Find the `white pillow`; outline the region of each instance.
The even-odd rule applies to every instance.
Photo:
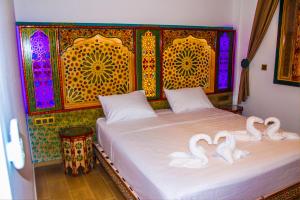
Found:
[[[98,96],[100,101],[102,105],[103,111],[105,115],[106,119],[106,123],[110,124],[115,122],[141,118],[155,117],[157,116],[155,112],[149,104],[146,98],[145,93],[143,90],[138,90],[140,91],[136,91],[126,94],[119,95],[103,96]]]
[[[175,113],[180,113],[192,111],[200,109],[208,108],[212,108],[214,107],[204,92],[201,87],[197,87],[193,88],[185,88],[173,90],[169,90],[164,88],[164,91],[171,108]]]

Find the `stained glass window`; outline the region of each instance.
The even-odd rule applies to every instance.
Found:
[[[33,78],[36,107],[38,109],[44,109],[51,108],[55,106],[54,92],[53,85],[51,60],[49,39],[47,35],[42,31],[38,30],[30,37],[32,64]]]
[[[218,89],[228,89],[229,69],[230,61],[231,63],[230,56],[230,38],[228,34],[228,33],[225,32],[221,34],[219,41],[219,57],[218,61],[219,65],[218,76]]]

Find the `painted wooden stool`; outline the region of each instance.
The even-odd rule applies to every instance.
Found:
[[[70,168],[73,176],[79,175],[78,174],[81,169],[83,173],[88,173],[92,169],[93,165],[93,152],[92,145],[93,129],[90,127],[68,127],[70,128],[65,128],[61,130],[60,134],[62,149],[62,156],[65,170],[65,174],[68,174]]]

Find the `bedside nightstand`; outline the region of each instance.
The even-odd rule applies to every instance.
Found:
[[[62,154],[63,162],[66,175],[70,168],[73,176],[79,175],[78,174],[81,169],[83,173],[88,173],[92,169],[93,165],[93,152],[92,145],[93,129],[90,127],[68,127],[70,128],[65,128],[61,130],[60,134],[62,150]]]
[[[228,111],[233,113],[242,115],[243,109],[243,107],[238,105],[224,105],[220,106],[217,108]]]

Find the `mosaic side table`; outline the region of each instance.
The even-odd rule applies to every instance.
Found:
[[[90,127],[68,127],[70,128],[65,128],[61,130],[60,134],[62,149],[62,155],[64,166],[65,172],[67,175],[70,168],[73,176],[79,175],[78,174],[81,169],[83,173],[88,173],[92,169],[93,165],[93,152],[92,145],[93,129]]]

